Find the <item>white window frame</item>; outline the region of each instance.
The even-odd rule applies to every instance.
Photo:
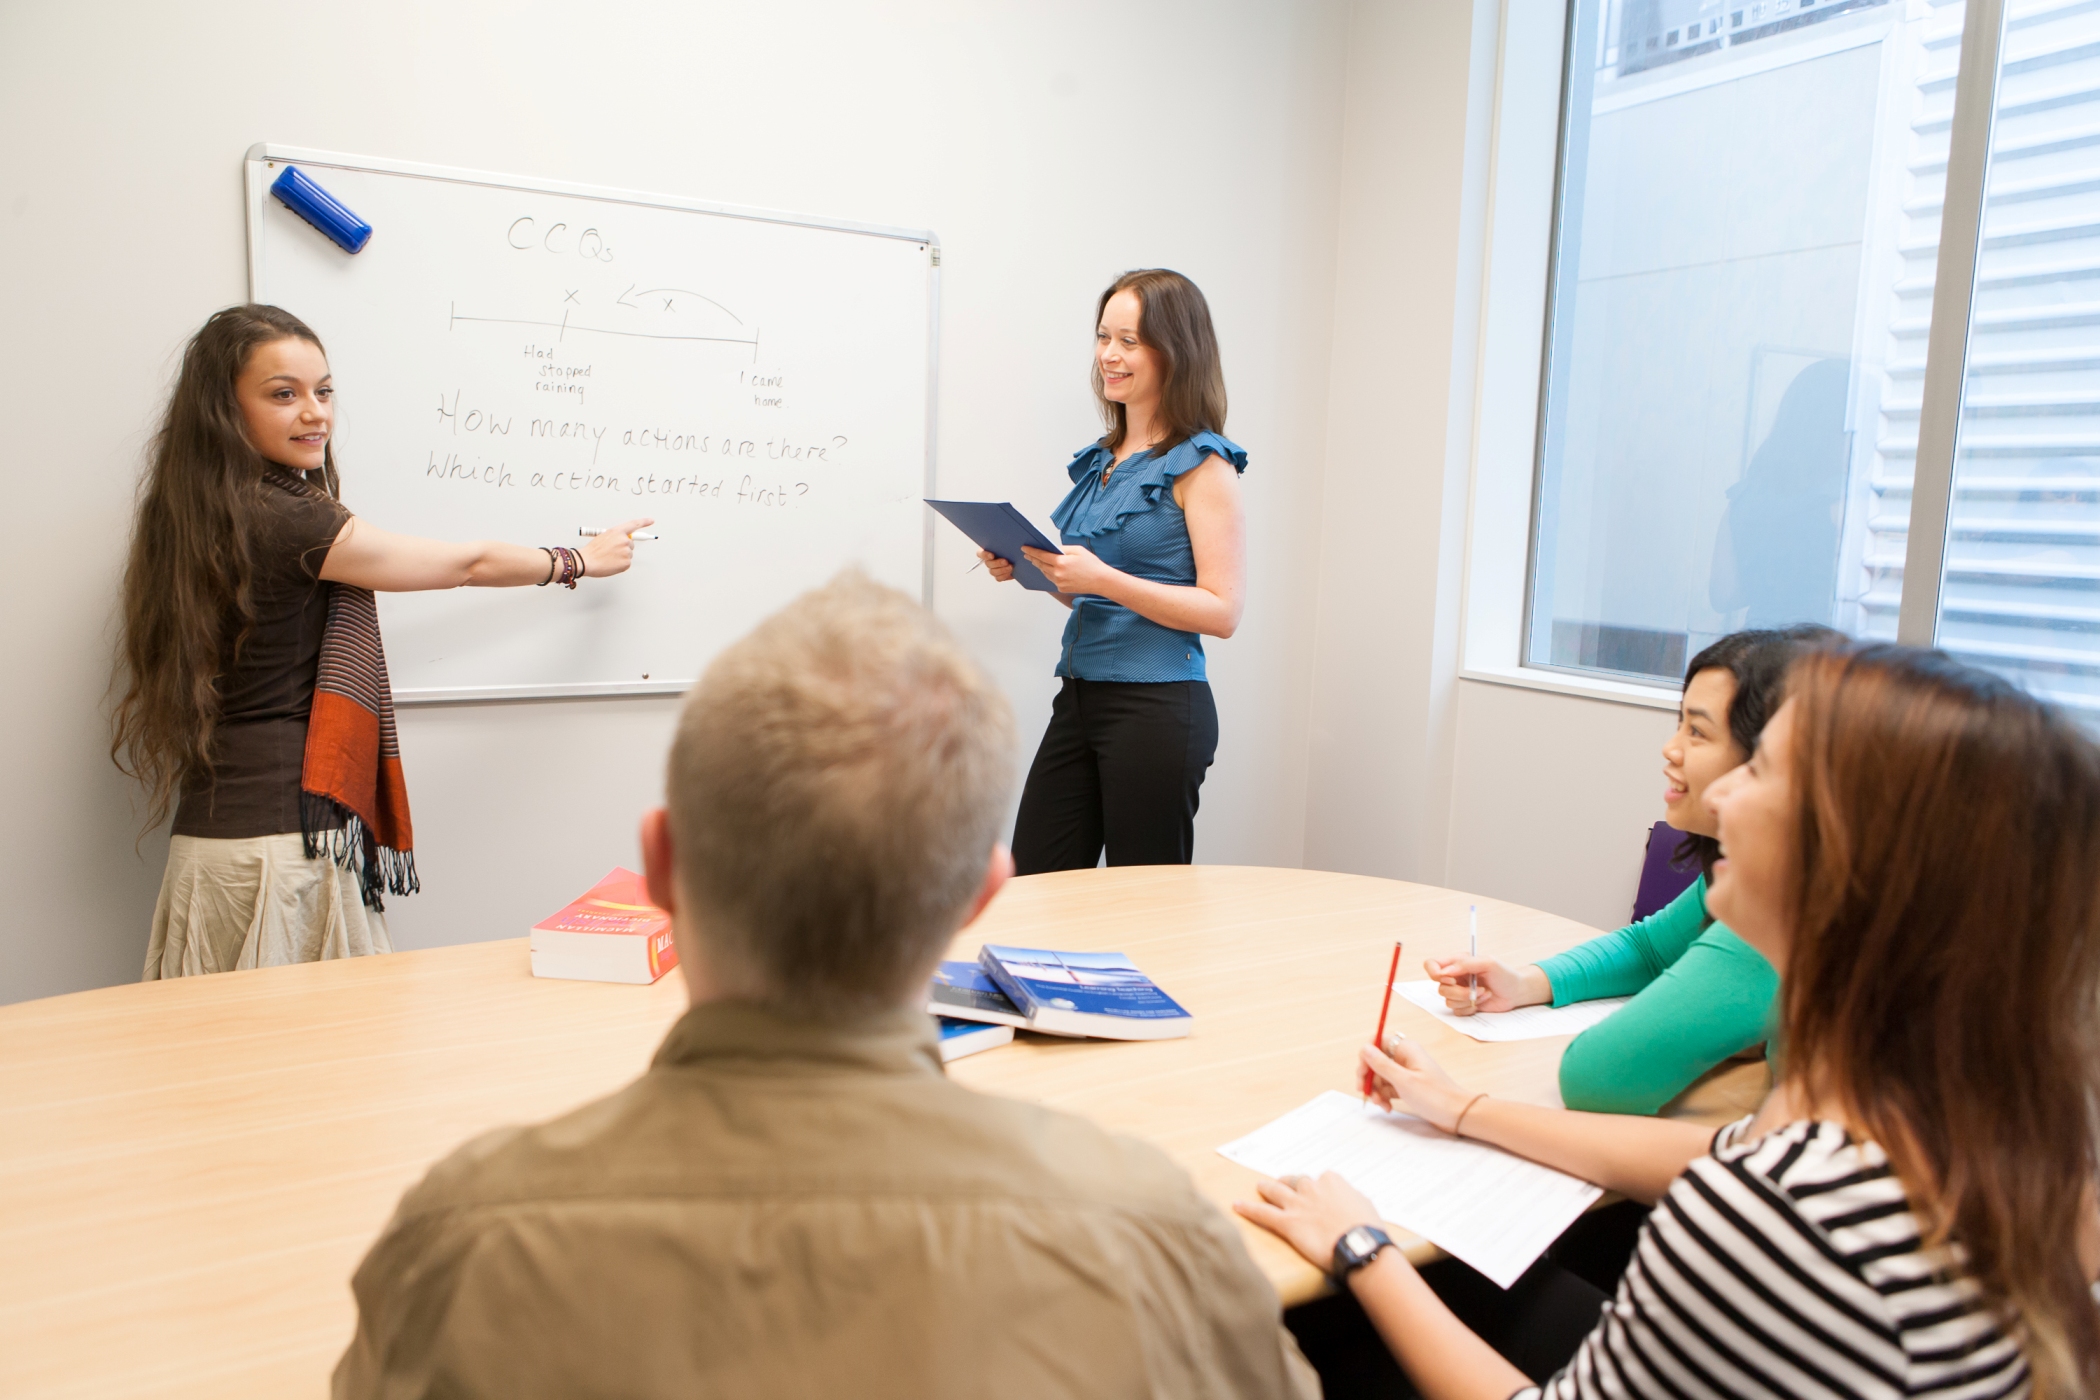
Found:
[[[1662,709],[1676,709],[1679,688],[1526,665],[1522,653],[1532,554],[1551,260],[1558,185],[1567,35],[1574,0],[1502,0],[1471,440],[1461,634],[1461,678]],[[1924,400],[1898,637],[1907,644],[1931,645],[1936,632],[1973,290],[2005,0],[1967,0],[1924,389]]]

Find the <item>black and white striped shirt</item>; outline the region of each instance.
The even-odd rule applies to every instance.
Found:
[[[2025,1397],[2032,1386],[2022,1350],[1990,1314],[1956,1247],[1926,1250],[1904,1191],[1878,1144],[1856,1141],[1837,1124],[1804,1120],[1746,1142],[1746,1118],[1718,1133],[1711,1155],[1695,1161],[1656,1206],[1613,1301],[1567,1367],[1544,1385],[1518,1394],[1550,1400],[1719,1397],[1860,1397]]]

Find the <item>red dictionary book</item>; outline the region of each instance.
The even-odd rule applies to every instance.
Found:
[[[654,982],[679,963],[668,913],[650,903],[642,875],[617,867],[586,893],[551,917],[534,925],[530,934],[531,968],[536,977],[646,984]]]

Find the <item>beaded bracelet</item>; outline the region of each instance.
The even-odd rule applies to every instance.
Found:
[[[540,546],[541,550],[549,556],[550,564],[548,576],[537,587],[556,582],[573,591],[576,586],[576,580],[583,575],[581,555],[564,546]]]

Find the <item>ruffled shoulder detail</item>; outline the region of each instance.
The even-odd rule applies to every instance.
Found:
[[[1218,455],[1230,463],[1237,472],[1244,473],[1249,457],[1243,448],[1216,432],[1204,431],[1194,435],[1168,452],[1161,461],[1168,464],[1167,475],[1169,479],[1177,477],[1196,466],[1209,455]]]
[[[1105,465],[1110,459],[1109,451],[1102,442],[1097,441],[1077,451],[1068,467],[1068,476],[1076,484],[1091,472]]]
[[[1210,454],[1220,456],[1242,473],[1248,460],[1245,450],[1219,434],[1207,431],[1195,434],[1163,453],[1149,452],[1127,461],[1107,487],[1097,486],[1091,501],[1084,484],[1111,460],[1106,448],[1097,443],[1075,455],[1070,471],[1076,487],[1053,513],[1053,521],[1068,539],[1079,539],[1111,533],[1130,517],[1150,511],[1178,477],[1199,466]]]

